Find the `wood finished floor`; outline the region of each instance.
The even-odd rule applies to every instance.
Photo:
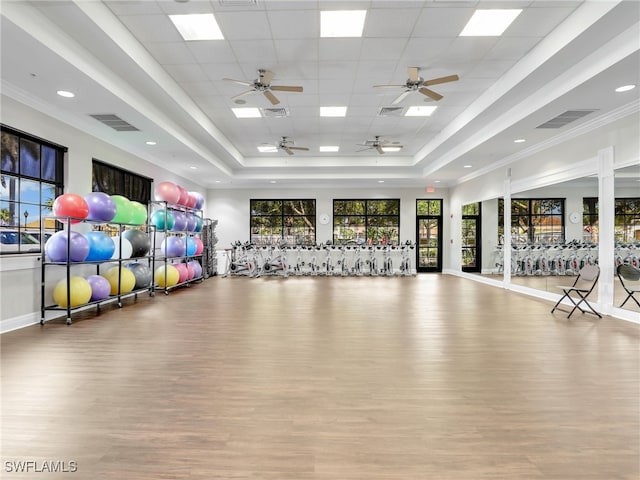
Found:
[[[153,479],[349,480],[480,479],[637,480],[640,475],[640,326],[607,317],[603,319],[577,314],[568,321],[563,313],[549,314],[552,304],[450,275],[424,275],[406,278],[210,278],[202,284],[163,295],[125,301],[125,308],[109,307],[97,317],[83,314],[69,327],[58,321],[13,332],[0,336],[2,368],[2,478],[118,480]],[[21,460],[78,462],[76,473],[7,473],[7,463]]]

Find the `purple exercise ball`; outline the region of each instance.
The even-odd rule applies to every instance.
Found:
[[[45,245],[45,253],[52,262],[67,262],[67,248],[69,248],[70,258],[68,259],[72,262],[81,262],[85,260],[89,254],[90,245],[88,240],[80,233],[71,230],[69,238],[68,231],[64,230],[55,233],[48,239]]]
[[[188,266],[189,264],[193,269],[194,273],[193,278],[198,278],[203,275],[201,274],[203,273],[201,264],[197,261],[193,260],[188,262]]]
[[[197,221],[197,216],[193,214],[189,213],[187,215],[186,213],[187,219],[187,221],[186,230],[191,232],[195,231],[198,222]]]
[[[91,287],[92,292],[90,301],[96,301],[101,300],[107,298],[110,294],[110,290],[111,288],[109,282],[105,277],[98,275],[92,275],[86,278]]]
[[[186,252],[186,245],[182,238],[174,236],[170,236],[163,240],[161,246],[161,251],[166,254],[167,257],[175,257],[184,256]]]
[[[89,208],[89,212],[86,218],[89,220],[101,222],[109,222],[116,216],[116,204],[108,194],[101,192],[93,192],[86,195],[84,198],[87,203]]]
[[[185,231],[187,226],[187,217],[185,213],[180,211],[175,211],[174,214],[174,225],[172,229],[174,231]]]

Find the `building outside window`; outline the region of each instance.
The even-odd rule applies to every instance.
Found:
[[[366,243],[371,244],[399,244],[400,210],[400,199],[356,200],[333,200],[333,242],[337,244],[352,243],[362,244]]]
[[[311,245],[316,243],[316,199],[280,199],[274,200],[250,199],[250,239],[253,244],[272,244],[285,243],[289,245]]]
[[[17,254],[41,252],[45,241],[62,226],[51,217],[54,199],[63,193],[63,164],[66,148],[0,124],[1,136],[0,205],[0,254]]]

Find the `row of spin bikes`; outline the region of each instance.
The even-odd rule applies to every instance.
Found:
[[[512,245],[511,263],[511,274],[519,276],[546,275],[577,275],[581,268],[588,264],[598,264],[598,245],[594,243],[574,240],[565,243],[551,244],[518,244]],[[640,269],[640,242],[616,242],[615,249],[615,267],[625,263]],[[504,271],[503,245],[498,245],[496,252],[497,257],[495,265],[499,273]]]
[[[415,244],[409,241],[399,245],[381,244],[377,245],[357,244],[345,244],[335,245],[330,242],[311,245],[300,245],[290,246],[285,244],[271,245],[258,245],[248,242],[243,243],[238,241],[227,251],[227,264],[224,276],[242,275],[252,277],[275,275],[286,277],[290,275],[305,276],[403,276],[416,275],[416,270],[412,266],[411,258],[415,255]]]

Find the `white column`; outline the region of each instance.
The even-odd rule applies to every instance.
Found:
[[[503,268],[504,280],[504,287],[509,288],[511,284],[511,256],[512,252],[511,231],[511,168],[507,168],[506,175],[504,182],[504,206],[503,204],[504,222],[503,229],[504,233],[503,254],[504,270]]]
[[[598,206],[599,236],[598,240],[599,246],[598,257],[601,271],[598,286],[598,300],[602,313],[611,313],[613,305],[614,293],[614,242],[615,204],[614,179],[614,149],[613,146],[598,151]]]

